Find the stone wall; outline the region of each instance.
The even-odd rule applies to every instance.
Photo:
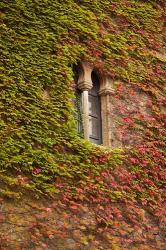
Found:
[[[144,133],[142,133],[143,127],[139,122],[142,118],[146,118],[151,117],[151,110],[147,107],[151,101],[150,96],[146,93],[140,90],[134,86],[132,87],[126,84],[118,83],[118,82],[113,86],[117,89],[114,95],[109,96],[110,114],[109,113],[110,121],[110,126],[109,131],[111,140],[110,144],[112,147],[116,147],[131,146],[136,145],[142,142]]]
[[[121,82],[113,79],[107,75],[100,73],[95,69],[99,79],[100,87],[99,93],[101,100],[102,133],[102,145],[110,147],[116,147],[133,146],[142,143],[144,134],[144,126],[141,125],[141,121],[146,121],[150,120],[152,116],[150,107],[152,103],[151,97],[148,92],[144,91],[137,85]],[[82,107],[82,116],[84,131],[84,138],[89,140],[89,111],[88,94],[92,87],[93,86],[91,74],[94,69],[93,66],[86,62],[82,62],[79,67],[78,78],[75,82],[75,88],[77,88],[81,91]]]
[[[26,199],[19,201],[5,200],[5,202],[1,200],[0,211],[0,220],[1,224],[0,237],[0,250],[42,250],[46,249],[53,250],[119,250],[123,249],[142,250],[164,250],[164,224],[158,221],[145,210],[138,206],[136,206],[137,216],[135,217],[135,221],[132,221],[131,216],[134,211],[129,207],[127,210],[125,204],[119,203],[120,202],[112,204],[114,208],[123,210],[125,220],[120,217],[118,218],[112,218],[112,222],[108,225],[98,221],[93,207],[86,204],[80,204],[79,210],[75,210],[73,205],[72,209],[63,207],[59,208],[60,200],[45,200],[39,201],[26,197]],[[98,216],[103,210],[98,206]]]

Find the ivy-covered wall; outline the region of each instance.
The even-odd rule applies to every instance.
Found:
[[[163,212],[164,163],[165,130],[164,99],[163,89],[166,78],[165,49],[165,33],[166,10],[165,1],[117,0],[26,0],[2,0],[0,4],[1,8],[1,63],[0,102],[0,194],[3,200],[23,197],[30,191],[38,198],[43,196],[50,197],[57,201],[56,206],[67,210],[71,217],[73,212],[79,221],[81,214],[79,214],[80,203],[92,208],[98,228],[91,232],[94,238],[82,239],[82,243],[85,248],[86,242],[100,238],[100,231],[106,229],[111,231],[113,227],[117,228],[118,236],[114,235],[110,249],[126,249],[134,249],[133,246],[137,247],[137,242],[133,243],[132,234],[123,238],[118,228],[119,223],[129,222],[132,227],[138,226],[146,229],[147,223],[141,224],[137,218],[142,209],[148,213],[151,223],[149,230],[155,225],[157,231],[162,230]],[[74,96],[72,66],[83,60],[88,61],[102,74],[108,74],[117,84],[115,88],[115,102],[123,104],[124,97],[130,99],[130,105],[134,105],[133,88],[148,96],[148,111],[151,116],[141,115],[140,111],[130,113],[125,105],[121,105],[119,110],[121,118],[118,125],[118,131],[122,134],[130,133],[134,134],[141,133],[141,140],[138,145],[121,149],[105,149],[86,142],[77,135],[75,127],[73,102]],[[157,240],[153,238],[150,249],[162,249],[163,245],[158,246]],[[16,249],[10,243],[10,236],[9,243],[2,242],[2,249]],[[38,243],[42,249],[42,244],[36,242],[40,239],[34,232],[35,236],[32,249],[36,249]],[[42,235],[41,224],[32,224],[36,226]],[[3,213],[1,214],[2,225],[6,226]],[[51,240],[57,232],[46,235]],[[147,237],[141,245],[151,240]],[[47,221],[45,229],[52,224]],[[29,244],[24,249],[31,249]],[[158,240],[162,242],[162,234]],[[124,209],[129,212],[128,217]]]

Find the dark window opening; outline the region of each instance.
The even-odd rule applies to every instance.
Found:
[[[76,113],[75,111],[76,126],[78,134],[82,137],[83,137],[83,127],[82,112],[82,107],[81,96],[81,92],[80,90],[76,90],[75,95],[76,96],[75,101],[75,107]]]
[[[90,89],[88,97],[89,101],[89,137],[90,141],[96,144],[102,144],[102,134],[101,115],[101,103],[99,93],[100,83],[99,78],[96,72],[92,70],[92,74],[91,74],[93,86],[91,90]]]

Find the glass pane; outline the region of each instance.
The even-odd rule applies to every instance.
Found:
[[[98,114],[97,110],[98,106],[97,103],[97,97],[96,97],[89,95],[89,114],[94,115],[92,116],[97,116],[97,112]]]
[[[82,137],[83,133],[83,125],[81,120],[77,120],[77,131]]]
[[[95,118],[90,116],[89,119],[89,134],[91,137],[98,138],[99,137],[98,130],[98,119]]]
[[[78,91],[74,94],[76,95],[75,104],[75,112],[76,110],[75,115],[76,122],[77,128],[77,132],[81,135],[79,136],[83,136],[83,127],[82,116],[81,97],[81,93],[82,92]]]

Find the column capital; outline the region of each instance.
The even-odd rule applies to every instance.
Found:
[[[115,92],[113,88],[109,87],[110,88],[106,87],[108,88],[102,88],[99,90],[99,94],[100,96],[107,95],[113,95]]]
[[[106,76],[103,76],[101,80],[100,88],[99,93],[99,95],[113,95],[115,92],[113,88],[113,81],[110,77]]]
[[[93,86],[92,80],[91,79],[91,75],[93,68],[93,67],[86,62],[82,62],[81,65],[81,70],[78,81],[78,89],[82,90],[82,91],[86,90],[90,90]]]
[[[90,90],[91,89],[93,85],[92,86],[92,82],[86,81],[81,81],[83,82],[78,82],[78,89],[82,90],[80,91]]]

